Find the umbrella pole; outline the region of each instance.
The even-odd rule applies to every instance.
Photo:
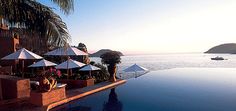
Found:
[[[22,76],[24,79],[24,60],[22,60]]]
[[[84,56],[82,56],[82,60],[84,64],[85,63]]]
[[[68,70],[69,64],[69,56],[67,56],[67,79],[69,79],[69,74],[70,76],[69,72],[69,68]]]
[[[14,70],[15,75],[19,70],[17,66],[19,63],[19,61],[16,62],[15,60],[15,64],[13,65],[15,65]]]
[[[70,69],[70,75],[72,75],[72,69]]]
[[[67,69],[67,79],[69,79],[69,69]]]
[[[89,78],[91,79],[92,78],[91,73],[91,69],[89,72]]]

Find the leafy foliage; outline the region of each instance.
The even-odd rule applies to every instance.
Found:
[[[73,9],[74,11],[74,0],[50,0],[59,6],[62,11],[66,14],[69,14]]]
[[[37,32],[40,36],[47,39],[49,45],[59,46],[63,46],[70,40],[70,36],[68,32],[66,24],[64,23],[60,17],[60,16],[53,12],[52,8],[51,8],[40,3],[35,0],[0,0],[0,16],[4,18],[8,23],[11,27],[26,28],[28,32],[29,31],[33,33]],[[56,3],[65,14],[69,14],[70,11],[73,10],[73,0],[50,0],[55,3]]]
[[[111,51],[106,53],[105,53],[100,56],[101,60],[101,61],[103,64],[114,65],[120,63],[121,63],[121,59],[119,53],[120,52],[115,51]]]
[[[97,83],[107,81],[109,78],[109,74],[106,68],[106,67],[99,63],[96,63],[93,65],[101,69],[99,72],[94,74],[96,84]]]
[[[78,45],[78,49],[79,49],[87,53],[87,48],[85,44],[83,43],[79,43]]]
[[[52,77],[56,79],[60,78],[62,74],[61,74],[60,70],[58,70],[54,68],[51,68],[45,72],[45,76],[48,77]]]

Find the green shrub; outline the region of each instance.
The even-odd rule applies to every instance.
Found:
[[[109,78],[109,74],[105,66],[99,63],[96,63],[93,65],[101,69],[102,70],[98,71],[95,73],[93,75],[95,79],[96,84],[97,83],[107,81]]]

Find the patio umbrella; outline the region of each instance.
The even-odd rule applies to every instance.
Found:
[[[76,56],[81,55],[88,55],[88,54],[80,50],[75,47],[73,47],[69,46],[68,48],[64,48],[64,47],[56,49],[52,51],[48,52],[45,54],[44,55],[59,56],[63,56],[64,55],[65,56],[69,56],[78,55]]]
[[[91,71],[98,70],[100,70],[100,68],[93,66],[89,64],[90,65],[87,65],[79,70],[82,71],[89,71],[89,75],[91,78]]]
[[[133,65],[129,67],[122,71],[127,72],[136,72],[134,73],[138,72],[142,72],[147,71],[149,70],[136,64]]]
[[[32,52],[27,50],[28,49],[23,48],[13,53],[2,58],[2,60],[22,60],[22,71],[23,73],[24,65],[24,60],[25,60],[32,59],[30,60],[36,59],[40,59],[44,58]],[[25,76],[23,75],[22,75],[23,77]]]
[[[58,65],[54,63],[46,60],[44,59],[43,59],[27,67],[43,67],[43,71],[44,70],[46,70],[44,68],[50,66],[54,66]]]
[[[70,69],[77,68],[84,66],[86,64],[70,59],[68,59],[68,60],[60,64],[55,67],[57,69],[67,69],[68,77],[69,77],[68,69],[69,71],[69,68],[71,73],[73,71]]]
[[[85,55],[89,55],[88,54],[80,50],[75,47],[72,47],[70,46],[66,48],[62,47],[49,52],[43,55],[59,56],[67,56],[67,57],[69,61],[69,56],[77,56],[81,55],[81,56]],[[69,70],[67,70],[67,73],[69,73]]]
[[[78,68],[83,66],[86,64],[70,59],[56,66],[56,69],[69,69]]]
[[[136,64],[133,65],[123,70],[125,72],[131,73],[135,73],[135,77],[137,77],[137,72],[144,72],[145,73],[149,70],[145,68]]]

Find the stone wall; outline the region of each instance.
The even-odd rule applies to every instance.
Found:
[[[0,79],[1,85],[0,87],[1,95],[0,97],[5,100],[6,99],[23,98],[31,96],[30,95],[30,80],[28,79],[24,79],[12,76],[2,75],[0,75]]]

